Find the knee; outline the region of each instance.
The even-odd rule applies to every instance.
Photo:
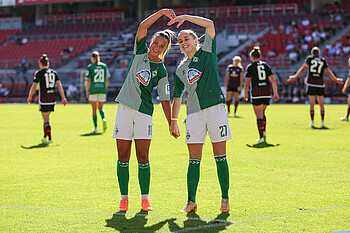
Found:
[[[149,155],[147,151],[147,153],[145,152],[141,153],[139,153],[137,157],[138,158],[138,162],[145,162],[149,161]]]

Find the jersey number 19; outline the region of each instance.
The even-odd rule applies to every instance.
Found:
[[[45,82],[47,90],[49,88],[53,88],[55,84],[55,74],[53,73],[45,73]]]
[[[94,80],[95,83],[100,82],[104,82],[104,70],[102,69],[95,69],[94,72],[95,73]]]

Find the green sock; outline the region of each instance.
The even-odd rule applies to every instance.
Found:
[[[197,159],[189,159],[189,163],[187,175],[187,181],[188,197],[188,201],[196,202],[196,193],[199,181],[200,173],[200,164],[201,160]]]
[[[93,120],[94,126],[96,129],[97,125],[97,115],[93,115]]]
[[[120,162],[118,159],[117,164],[117,174],[119,186],[121,194],[122,195],[128,195],[128,191],[129,175],[129,162]]]
[[[149,194],[150,180],[150,165],[149,161],[145,162],[139,162],[138,165],[139,169],[138,170],[139,186],[140,185],[141,194]]]
[[[222,198],[226,199],[230,198],[228,197],[229,183],[229,171],[226,155],[222,155],[220,156],[216,156],[214,157],[216,162],[217,168],[217,172],[221,189],[222,193]]]
[[[99,111],[102,119],[106,118],[105,117],[105,113],[103,109]]]

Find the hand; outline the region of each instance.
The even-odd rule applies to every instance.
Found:
[[[286,81],[289,82],[289,83],[293,81],[295,81],[293,80],[297,78],[293,75],[288,77],[290,78]]]
[[[171,136],[176,137],[174,138],[178,139],[176,138],[180,136],[179,126],[178,128],[177,121],[173,121],[172,119],[169,129]]]
[[[346,94],[346,89],[344,87],[342,90],[342,93]]]
[[[341,78],[337,78],[336,81],[337,84],[342,85],[343,84],[343,80]]]
[[[175,12],[171,9],[162,9],[162,13],[166,16],[171,20],[175,18],[176,18]]]
[[[238,92],[240,92],[242,88],[243,87],[238,87]]]
[[[62,104],[65,106],[67,103],[67,99],[65,98],[62,99]]]
[[[278,94],[274,94],[273,98],[275,102],[279,100],[279,95]]]
[[[178,23],[177,28],[179,28],[183,23],[186,19],[185,18],[186,16],[184,15],[180,15],[182,16],[178,16],[170,20],[167,24],[169,26],[177,22]]]
[[[248,96],[249,95],[245,94],[244,99],[246,101],[248,101]]]
[[[30,104],[32,100],[32,97],[30,95],[27,99],[27,103]]]

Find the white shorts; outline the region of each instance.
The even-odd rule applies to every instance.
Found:
[[[137,111],[126,106],[120,103],[118,106],[116,117],[115,125],[113,134],[113,138],[118,139],[128,140],[139,139],[152,139],[153,131],[153,121],[151,116]]]
[[[93,94],[89,95],[89,101],[100,102],[106,102],[106,94]]]
[[[195,113],[188,115],[186,119],[186,138],[185,142],[188,144],[199,143],[205,143],[207,132],[208,132],[212,143],[226,141],[232,138],[228,120],[227,115],[224,104],[220,104],[213,106]]]

